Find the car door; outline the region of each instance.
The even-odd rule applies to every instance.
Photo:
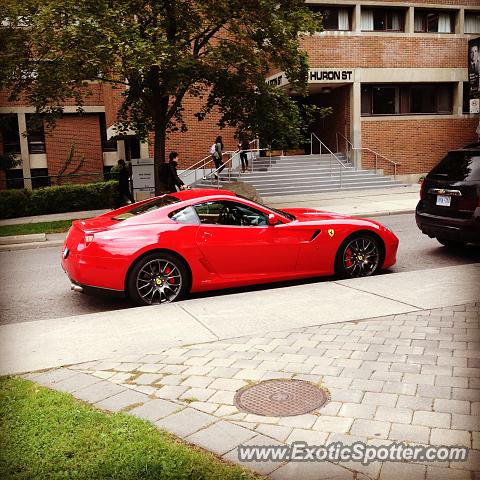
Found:
[[[295,271],[299,248],[299,241],[280,225],[275,226],[268,226],[268,214],[240,202],[223,200],[217,201],[204,202],[194,206],[201,222],[197,234],[197,244],[202,253],[218,274],[225,278],[273,279]]]

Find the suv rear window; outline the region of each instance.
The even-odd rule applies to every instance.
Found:
[[[433,168],[429,175],[452,181],[476,181],[480,180],[480,151],[452,151],[447,154],[440,162],[437,166]]]
[[[172,204],[180,201],[179,199],[171,195],[164,195],[142,205],[135,207],[128,211],[111,218],[114,220],[123,220],[155,210]]]

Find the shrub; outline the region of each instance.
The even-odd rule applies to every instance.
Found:
[[[38,215],[74,211],[91,210],[116,207],[120,205],[117,181],[110,181],[88,184],[74,184],[39,188],[32,191],[24,190],[8,190],[0,192],[0,218],[10,218],[31,215]]]

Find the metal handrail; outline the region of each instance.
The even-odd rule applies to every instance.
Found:
[[[267,149],[263,149],[257,148],[259,149],[239,150],[232,152],[224,152],[227,153],[233,153],[229,159],[219,167],[210,173],[204,176],[203,179],[212,178],[210,177],[215,176],[217,181],[217,189],[220,189],[220,179],[219,174],[226,166],[228,171],[228,180],[231,181],[231,174],[232,170],[231,165],[235,157],[239,156],[242,151],[251,152],[256,152],[261,151]]]
[[[340,189],[342,189],[343,180],[342,173],[343,169],[349,168],[338,158],[336,154],[332,152],[330,148],[323,142],[320,139],[316,134],[312,132],[310,142],[310,155],[313,155],[313,142],[314,138],[319,142],[320,148],[320,155],[322,155],[322,147],[324,147],[330,155],[330,176],[332,176],[332,162],[334,158],[340,166]]]
[[[339,132],[336,132],[337,148],[338,151],[338,136],[342,137],[351,147],[352,151],[368,151],[374,155],[374,160],[375,170],[379,169],[378,168],[378,157],[383,159],[390,163],[394,165],[394,179],[396,179],[397,173],[397,166],[402,164],[400,162],[396,162],[373,150],[367,147],[355,147],[352,142],[351,142]]]

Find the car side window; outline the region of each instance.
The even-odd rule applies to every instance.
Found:
[[[200,224],[200,220],[194,208],[190,206],[176,211],[171,214],[170,217],[174,222],[185,224],[191,224],[196,225]]]
[[[215,224],[222,225],[245,226],[268,226],[268,220],[267,215],[260,211],[243,204],[235,202],[224,201],[220,202],[208,202],[194,206],[202,224]]]

